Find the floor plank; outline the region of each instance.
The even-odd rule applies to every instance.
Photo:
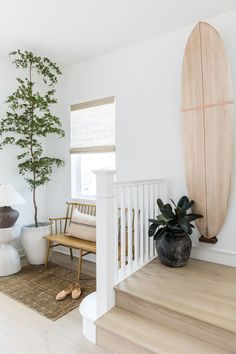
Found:
[[[55,322],[51,321],[1,293],[0,294],[0,353],[3,354],[93,354],[109,354],[108,352],[89,342],[82,336],[82,322],[78,307]],[[76,270],[77,263],[77,259],[71,261],[69,256],[54,252],[53,258],[53,262]],[[95,263],[83,261],[83,273],[95,276]],[[27,264],[26,260],[22,259],[23,266]]]

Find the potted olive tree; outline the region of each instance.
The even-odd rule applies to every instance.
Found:
[[[48,58],[37,56],[29,51],[23,51],[18,50],[11,53],[12,62],[20,72],[21,77],[16,78],[18,85],[15,91],[7,98],[8,110],[5,117],[0,122],[0,134],[1,138],[0,149],[9,144],[14,144],[22,151],[17,155],[19,172],[24,177],[32,192],[32,199],[34,211],[34,224],[22,227],[22,242],[28,261],[32,264],[43,264],[46,247],[46,241],[42,238],[49,233],[50,224],[38,221],[38,210],[36,194],[37,188],[46,184],[50,179],[54,165],[57,167],[63,166],[64,162],[57,158],[47,156],[44,154],[43,141],[49,134],[56,134],[60,137],[64,137],[65,134],[61,127],[61,123],[59,118],[51,113],[51,105],[56,103],[55,92],[54,87],[58,80],[58,76],[61,75],[59,67]]]
[[[188,197],[183,196],[176,205],[172,200],[174,211],[170,203],[164,204],[161,199],[157,199],[157,204],[160,210],[160,214],[154,219],[150,219],[151,224],[149,230],[149,236],[155,239],[157,252],[161,262],[162,263],[168,266],[177,267],[185,265],[189,258],[191,253],[192,243],[189,235],[192,234],[192,229],[195,227],[192,223],[195,219],[202,218],[202,215],[195,214],[186,212],[194,205],[194,201],[189,201]]]

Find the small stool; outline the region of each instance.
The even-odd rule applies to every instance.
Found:
[[[22,267],[21,268],[21,263],[19,255],[17,251],[11,244],[14,241],[20,236],[20,226],[18,225],[14,225],[13,227],[7,228],[0,228],[0,276],[6,276],[14,274],[20,271]]]

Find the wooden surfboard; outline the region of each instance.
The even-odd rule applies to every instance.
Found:
[[[185,156],[185,163],[186,177],[189,197],[196,202],[192,212],[201,213],[204,217],[195,223],[202,236],[201,240],[213,243],[217,241],[216,236],[223,224],[226,215],[230,189],[232,168],[233,124],[234,104],[229,65],[225,52],[223,43],[217,31],[207,23],[200,22],[193,30],[188,40],[185,50],[182,71],[182,125]]]

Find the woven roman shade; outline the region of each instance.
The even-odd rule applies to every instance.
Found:
[[[106,152],[115,151],[115,112],[114,97],[110,97],[108,98],[86,102],[74,105],[71,106],[71,144],[70,153],[83,153]]]

